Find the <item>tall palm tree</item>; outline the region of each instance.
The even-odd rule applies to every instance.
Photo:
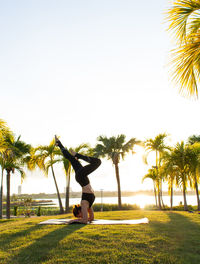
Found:
[[[196,0],[175,0],[170,8],[167,13],[167,17],[166,18],[170,24],[169,29],[175,37],[176,42],[176,46],[172,53],[173,58],[171,62],[172,68],[172,74],[173,78],[180,88],[180,92],[188,94],[190,96],[198,96],[198,88],[200,72],[200,33],[200,1]]]
[[[20,140],[20,135],[17,139],[11,134],[7,134],[4,138],[5,141],[7,146],[6,150],[4,151],[3,162],[3,169],[5,169],[7,173],[7,208],[6,213],[8,220],[10,217],[10,184],[11,172],[14,173],[15,169],[20,172],[22,179],[25,175],[25,174],[23,170],[24,160],[25,156],[30,153],[31,146]]]
[[[151,179],[153,182],[154,192],[155,200],[156,208],[158,204],[157,199],[157,183],[158,185],[157,181],[158,177],[157,176],[157,169],[154,167],[153,167],[149,169],[147,174],[143,176],[142,181],[142,182],[146,179]]]
[[[196,190],[197,204],[198,211],[200,211],[200,203],[198,186],[200,179],[200,143],[196,143],[192,145],[190,145],[188,146],[189,154],[188,152],[189,158],[189,168],[191,176],[190,181],[191,179],[191,187]]]
[[[173,206],[173,191],[174,185],[178,179],[176,176],[177,174],[177,169],[175,165],[174,167],[173,160],[171,153],[172,152],[164,152],[162,163],[162,165],[160,169],[161,172],[164,176],[164,180],[167,180],[168,184],[168,192],[170,196],[170,210],[172,210]]]
[[[66,185],[65,202],[65,212],[68,213],[69,211],[69,205],[70,191],[70,187],[71,175],[72,167],[70,162],[63,156],[62,159],[62,161],[65,173],[66,179]]]
[[[43,168],[43,169],[48,176],[49,169],[51,169],[52,174],[54,181],[57,193],[60,210],[60,214],[62,214],[65,212],[64,211],[59,190],[55,174],[53,165],[59,161],[59,159],[55,157],[59,155],[59,151],[55,148],[55,139],[53,139],[48,146],[42,146],[42,145],[35,148],[32,154],[32,156],[29,162],[29,169],[34,169],[36,164],[40,167],[38,168]]]
[[[94,147],[94,152],[97,157],[106,157],[110,160],[111,160],[115,167],[115,171],[118,189],[118,204],[120,210],[121,208],[121,188],[120,183],[119,166],[120,158],[124,159],[126,154],[130,152],[133,148],[135,144],[139,144],[141,142],[132,137],[128,142],[125,142],[125,140],[126,136],[122,134],[117,136],[117,137],[113,136],[109,138],[105,136],[100,136],[96,139],[100,142]],[[134,153],[133,150],[132,153]]]
[[[146,161],[147,159],[147,157],[150,152],[155,152],[155,167],[157,170],[157,181],[156,179],[157,185],[158,203],[159,209],[162,209],[161,203],[162,197],[162,179],[160,171],[161,162],[162,156],[165,150],[170,149],[165,143],[165,139],[167,138],[167,134],[163,133],[156,136],[155,139],[149,139],[144,142],[145,148],[147,152],[146,157]]]
[[[1,119],[0,120],[0,159],[1,173],[0,190],[0,219],[2,218],[3,212],[3,170],[4,172],[3,164],[3,160],[4,154],[3,154],[6,149],[6,146],[4,138],[6,134],[11,133],[5,121]]]
[[[13,159],[8,159],[4,164],[4,170],[6,171],[7,175],[6,174],[7,184],[7,189],[6,206],[6,215],[7,219],[10,219],[10,194],[11,176],[11,171],[14,174],[16,171],[20,173],[21,177],[21,179],[24,179],[25,175],[25,173],[23,169],[23,164],[20,163],[20,162],[12,160]]]
[[[189,156],[187,144],[186,146],[183,141],[181,143],[177,143],[174,149],[172,149],[171,154],[171,160],[173,163],[173,165],[176,170],[177,184],[182,187],[184,203],[184,210],[188,210],[188,207],[186,197],[187,186],[189,178],[189,174],[190,170],[189,165]]]
[[[174,209],[173,208],[173,193],[174,185],[176,178],[176,168],[172,167],[174,166],[169,166],[168,168],[168,172],[166,176],[167,182],[168,180],[168,192],[170,196],[170,210]]]
[[[2,152],[0,155],[1,172],[1,176],[0,189],[0,219],[2,219],[3,213],[3,173],[4,169],[3,167],[3,163]]]

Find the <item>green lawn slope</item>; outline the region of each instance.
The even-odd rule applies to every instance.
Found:
[[[136,263],[141,264],[145,263],[160,264],[200,264],[200,214],[197,213],[179,212],[146,211],[140,210],[137,211],[128,211],[100,212],[95,214],[96,218],[103,219],[134,219],[148,217],[150,221],[150,224],[132,225],[112,225],[102,226],[75,224],[73,225],[36,225],[40,222],[52,218],[72,218],[71,214],[50,217],[49,216],[26,218],[22,218],[7,220],[0,220],[0,263],[24,264],[41,263],[49,264],[62,263],[82,263],[90,264],[95,263],[105,264],[110,263]]]

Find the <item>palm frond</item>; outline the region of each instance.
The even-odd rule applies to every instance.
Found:
[[[92,154],[92,150],[90,144],[88,143],[85,143],[81,144],[75,148],[74,147],[74,151],[80,153],[84,155],[91,155]]]
[[[47,177],[48,175],[49,169],[51,166],[52,165],[50,160],[48,160],[45,164],[45,168],[44,172]]]
[[[195,12],[189,22],[188,29],[187,38],[193,38],[193,36],[197,33],[199,33],[200,25],[200,15],[198,11],[197,15]]]
[[[187,141],[187,144],[192,145],[196,143],[199,143],[200,141],[200,135],[193,135],[189,137]]]
[[[7,124],[4,120],[0,119],[0,145],[4,142],[6,137],[8,137],[13,138],[13,134],[7,125]]]
[[[138,140],[135,139],[137,138],[131,138],[129,141],[122,146],[122,151],[124,152],[128,152],[133,149],[134,145],[139,144],[142,142]],[[133,151],[132,152],[133,154]]]
[[[145,179],[152,179],[154,182],[157,178],[158,174],[155,168],[150,168],[152,169],[149,169],[147,174],[143,176],[142,180],[142,184],[143,183]]]
[[[67,159],[63,158],[62,162],[63,160],[63,164],[66,177],[69,177],[72,167],[71,164]]]
[[[171,8],[167,11],[167,15],[166,20],[170,22],[169,29],[178,41],[180,42],[184,41],[187,34],[187,28],[190,28],[188,32],[191,32],[191,27],[187,25],[190,16],[196,11],[200,9],[200,2],[197,0],[175,0]]]
[[[199,83],[200,71],[200,35],[196,35],[195,41],[189,41],[185,44],[178,48],[178,47],[173,51],[172,56],[171,64],[172,80],[179,88],[180,93],[186,96],[191,96],[197,97],[198,95],[198,89],[197,87]]]

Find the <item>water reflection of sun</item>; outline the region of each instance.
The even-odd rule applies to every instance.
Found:
[[[137,204],[140,208],[144,208],[147,205],[153,204],[155,203],[154,198],[153,196],[143,195],[135,195],[137,196],[128,197],[130,198],[129,201],[130,204]]]

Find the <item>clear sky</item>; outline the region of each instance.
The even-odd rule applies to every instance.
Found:
[[[181,97],[176,87],[171,83],[168,64],[169,60],[169,51],[174,47],[167,30],[167,25],[164,21],[164,13],[171,3],[167,0],[145,0],[141,1],[125,0],[83,0],[70,1],[66,0],[45,0],[13,1],[1,1],[0,16],[0,84],[1,94],[0,117],[5,120],[16,135],[21,135],[21,139],[35,146],[39,144],[48,144],[55,134],[59,135],[64,145],[71,147],[87,142],[94,146],[99,135],[111,136],[121,134],[126,134],[128,140],[132,137],[142,140],[155,137],[157,134],[165,132],[171,135],[171,144],[184,140],[194,134],[200,134],[200,125],[198,115],[200,108],[199,102]],[[141,178],[149,168],[142,163],[142,151],[140,148],[137,155],[127,157],[126,161],[120,164],[120,170],[122,190],[152,189],[152,185],[148,181],[141,185]],[[102,166],[90,178],[94,189],[117,190],[114,169],[111,163],[104,160]],[[28,173],[22,187],[23,192],[56,192],[51,174],[48,180],[44,178],[41,172]],[[58,165],[56,171],[60,189],[63,191],[65,185],[63,172]],[[18,175],[13,175],[12,192],[17,192],[17,187],[20,182]],[[72,178],[72,190],[81,190],[78,185]]]

